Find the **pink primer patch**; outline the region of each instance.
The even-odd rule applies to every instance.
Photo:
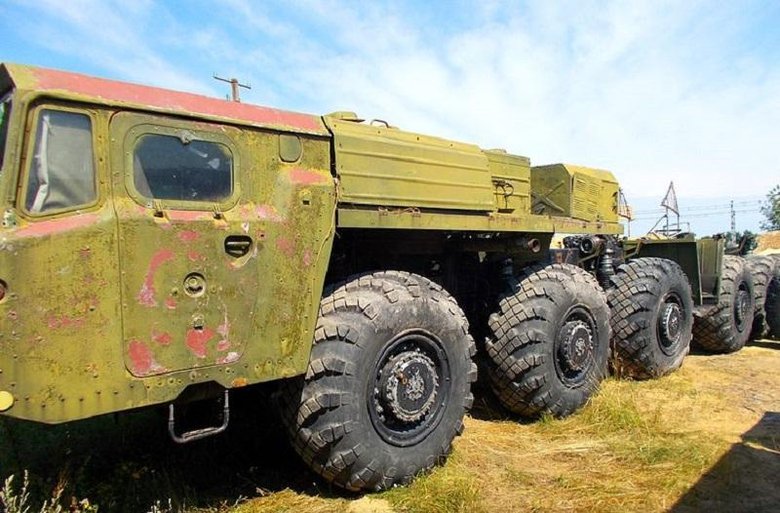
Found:
[[[293,241],[287,238],[283,237],[279,237],[276,241],[276,245],[279,250],[286,256],[291,257],[294,255],[295,250]]]
[[[279,110],[245,103],[228,101],[194,94],[104,79],[78,74],[42,68],[29,68],[37,80],[37,87],[42,90],[64,90],[79,94],[101,98],[108,101],[148,106],[166,110],[192,113],[214,117],[235,119],[261,126],[276,126],[289,127],[308,132],[326,134],[322,121],[319,116]]]
[[[217,327],[217,332],[223,337],[217,344],[217,350],[222,352],[228,350],[231,346],[229,339],[228,341],[230,330],[230,323],[225,312],[223,323]]]
[[[174,253],[169,249],[161,249],[152,257],[143,285],[137,297],[137,301],[143,306],[152,307],[157,307],[157,302],[155,298],[154,278],[157,271],[164,263],[174,258]]]
[[[177,302],[174,298],[170,296],[166,298],[165,303],[165,307],[170,310],[175,310],[177,306]]]
[[[311,251],[307,249],[304,253],[303,260],[304,265],[308,267],[309,266],[311,265],[312,261],[312,256]]]
[[[178,238],[183,242],[188,243],[196,241],[200,238],[200,233],[195,231],[187,230],[178,233]]]
[[[275,222],[279,222],[283,221],[282,216],[276,211],[275,207],[270,205],[264,204],[257,207],[256,206],[255,213],[259,219],[264,220],[269,220]]]
[[[217,364],[227,364],[232,363],[240,359],[240,354],[237,352],[233,351],[220,358],[217,359]]]
[[[195,262],[206,259],[201,254],[196,251],[189,251],[187,254],[188,259],[193,262]]]
[[[215,335],[214,331],[208,328],[201,329],[203,330],[190,329],[187,331],[186,338],[186,345],[197,358],[205,358],[207,350],[207,342]]]
[[[97,223],[100,219],[99,214],[92,213],[90,214],[83,214],[45,221],[31,223],[21,228],[16,231],[16,236],[21,237],[40,237],[87,227]]]
[[[291,182],[302,185],[306,185],[323,184],[329,182],[329,176],[312,171],[299,168],[294,168],[290,170],[289,174]]]
[[[133,374],[136,375],[141,376],[149,374],[153,366],[153,358],[152,353],[146,344],[137,340],[132,340],[129,345],[128,352],[132,368],[131,369]]]
[[[212,218],[212,214],[207,213],[200,211],[171,210],[170,210],[165,213],[170,221],[185,221],[189,222],[201,220],[208,220]]]
[[[74,318],[64,315],[60,316],[52,316],[48,318],[47,323],[49,329],[72,328],[82,328],[85,322],[83,318]]]
[[[227,314],[224,317],[223,323],[218,326],[217,328],[217,332],[224,337],[225,337],[229,336],[230,324],[227,318]]]
[[[162,346],[169,346],[172,341],[172,337],[169,333],[165,332],[160,333],[158,332],[153,332],[152,339],[153,341]]]

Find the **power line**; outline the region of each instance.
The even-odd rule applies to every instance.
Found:
[[[681,207],[681,213],[688,211],[698,211],[716,209],[731,209],[731,202],[726,204],[710,205],[701,205],[689,207]],[[736,207],[747,206],[753,206],[760,203],[760,200],[745,200],[741,201],[736,201],[732,204]],[[664,213],[664,208],[656,208],[654,209],[638,210],[633,213],[640,215],[659,213],[658,214]]]
[[[709,212],[702,212],[690,214],[681,214],[680,218],[695,218],[712,217],[728,215],[732,214],[732,209],[724,209],[726,210],[721,210]],[[757,213],[761,211],[757,207],[752,209],[736,209],[733,211],[735,214],[740,213]],[[634,217],[631,222],[635,221],[652,220],[657,219],[661,214],[652,216],[646,215],[643,217]]]

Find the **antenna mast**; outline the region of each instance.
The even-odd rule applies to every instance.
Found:
[[[232,78],[228,79],[220,77],[215,73],[213,76],[214,79],[231,84],[231,91],[232,101],[236,102],[240,102],[239,88],[251,89],[251,85],[247,84],[243,84],[239,82],[237,78]]]

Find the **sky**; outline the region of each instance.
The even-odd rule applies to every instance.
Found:
[[[527,155],[534,164],[569,162],[613,171],[638,215],[632,226],[633,235],[648,230],[670,182],[674,181],[683,219],[700,235],[729,230],[729,203],[734,200],[738,230],[759,230],[759,203],[780,178],[780,2],[743,0],[739,2],[695,1],[419,1],[239,0],[208,1],[4,0],[0,5],[0,60],[45,66],[224,98],[230,87],[211,78],[214,73],[252,85],[241,92],[242,101],[317,114],[349,109],[368,119],[379,118],[405,129]]]

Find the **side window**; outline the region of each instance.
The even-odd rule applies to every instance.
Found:
[[[8,132],[8,127],[10,119],[11,105],[10,99],[4,98],[0,104],[0,168],[2,168],[5,153],[5,149]]]
[[[96,200],[97,195],[95,175],[91,120],[87,115],[71,112],[46,109],[39,112],[33,156],[27,180],[25,206],[26,210],[31,213],[42,213],[88,205]]]
[[[133,152],[133,179],[135,188],[144,198],[162,200],[205,202],[220,202],[230,197],[233,191],[232,174],[233,163],[230,151],[224,146],[214,142],[199,140],[192,140],[185,131],[180,137],[166,135],[146,134],[137,139]]]

